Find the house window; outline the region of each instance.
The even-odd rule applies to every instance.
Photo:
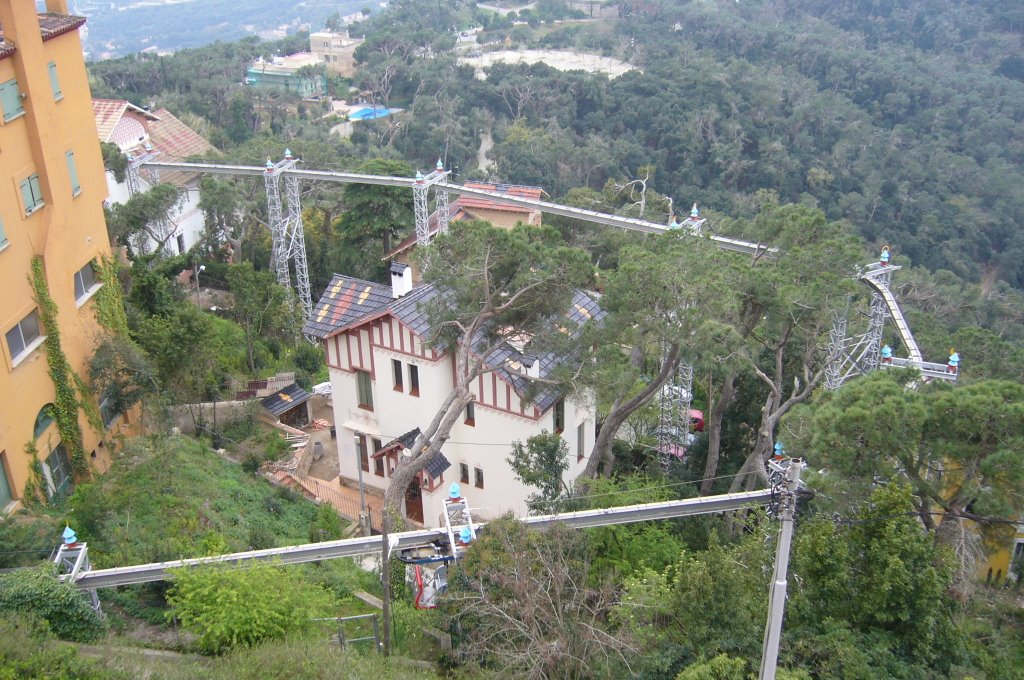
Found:
[[[44,202],[39,179],[38,174],[32,174],[19,184],[22,196],[26,215],[31,214],[44,205]]]
[[[99,404],[101,418],[105,428],[109,429],[120,414],[115,407],[114,400],[108,397],[104,397]]]
[[[412,396],[419,396],[419,388],[418,367],[410,363],[409,368],[409,375],[410,389],[409,394]]]
[[[478,467],[474,467],[474,486],[477,488],[484,489],[484,477],[483,473],[482,468]]]
[[[8,240],[5,234],[2,219],[0,219],[0,249],[4,248],[8,244]]]
[[[4,122],[10,121],[24,114],[20,92],[16,80],[13,79],[0,84],[0,109],[2,112]]]
[[[577,462],[582,461],[585,456],[585,422],[579,425],[577,429]]]
[[[179,254],[184,254],[186,251],[185,236],[182,234],[177,234],[176,239],[177,247]]]
[[[47,404],[41,408],[37,416],[34,426],[34,438],[37,439],[43,434],[54,421],[53,414],[54,405],[52,404]]]
[[[91,261],[74,274],[75,300],[81,303],[85,297],[94,290],[97,285],[95,270]]]
[[[369,455],[367,448],[366,437],[363,435],[356,435],[355,439],[360,466],[363,471],[369,471]]]
[[[392,360],[394,385],[394,390],[399,392],[403,391],[404,386],[403,383],[403,371],[402,362],[398,360]]]
[[[385,477],[384,466],[384,456],[381,456],[374,459],[374,474],[380,477]]]
[[[69,490],[71,483],[71,467],[69,457],[62,443],[46,458],[46,466],[49,472],[49,478],[51,485],[50,498],[64,494]]]
[[[469,426],[475,426],[475,406],[474,402],[469,402],[466,407],[465,414],[465,418],[464,423]]]
[[[59,101],[63,96],[60,86],[55,62],[48,62],[48,71],[51,88],[52,93],[55,101]]]
[[[460,463],[460,482],[464,484],[468,484],[470,480],[469,473],[469,468],[468,464],[464,463]]]
[[[34,310],[6,334],[6,339],[12,361],[16,363],[33,349],[35,341],[40,338],[40,332],[38,316]]]
[[[82,191],[78,175],[77,166],[75,161],[74,152],[68,150],[65,155],[70,179],[72,187],[72,196],[78,196]]]
[[[0,451],[0,513],[2,513],[13,500],[13,496],[11,492],[9,478],[7,474],[7,469],[6,454]]]
[[[553,428],[555,433],[561,433],[564,431],[565,421],[565,406],[564,399],[560,399],[555,405],[553,411]]]
[[[365,371],[356,371],[358,407],[373,411],[373,405],[372,386],[370,374]]]

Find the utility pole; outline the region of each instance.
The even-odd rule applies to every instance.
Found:
[[[779,647],[786,599],[788,567],[796,507],[797,492],[800,485],[800,475],[805,463],[800,459],[784,459],[777,455],[768,462],[770,483],[777,494],[781,526],[778,539],[772,584],[770,589],[768,615],[765,632],[759,680],[775,680]],[[781,444],[776,444],[776,454],[782,454]]]

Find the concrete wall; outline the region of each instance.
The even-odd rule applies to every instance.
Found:
[[[172,424],[186,434],[196,434],[195,423],[201,420],[205,422],[207,427],[212,428],[215,416],[218,429],[228,423],[243,419],[250,414],[254,415],[260,412],[261,408],[257,401],[234,401],[210,402],[187,405],[178,405],[170,407]]]

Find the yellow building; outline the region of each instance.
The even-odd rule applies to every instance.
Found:
[[[0,0],[0,395],[0,512],[15,508],[33,478],[47,496],[65,492],[72,482],[72,464],[104,471],[109,465],[108,448],[81,410],[62,419],[53,404],[70,403],[59,398],[56,384],[75,386],[73,375],[56,381],[48,365],[60,352],[49,357],[48,346],[56,336],[45,322],[49,312],[41,305],[33,281],[33,262],[40,262],[56,319],[63,356],[71,371],[86,379],[89,361],[102,331],[96,319],[96,293],[102,288],[96,267],[110,251],[102,206],[107,189],[78,29],[86,19],[69,15],[66,0],[46,0],[46,13],[38,14],[34,0]],[[32,475],[31,457],[25,448],[34,443],[44,478]],[[61,431],[73,433],[76,415],[82,443],[62,441]],[[114,418],[101,417],[112,426]]]

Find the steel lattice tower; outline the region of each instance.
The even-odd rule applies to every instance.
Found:
[[[299,178],[286,174],[285,183],[288,211],[287,226],[290,237],[289,241],[288,254],[294,262],[299,300],[307,319],[312,315],[312,303],[306,256],[303,221],[302,220],[300,183]]]
[[[690,423],[689,413],[692,400],[692,388],[693,370],[692,366],[683,361],[679,361],[669,380],[663,387],[660,394],[659,407],[658,449],[663,467],[667,467],[670,461],[687,445]]]
[[[417,239],[417,245],[422,246],[429,244],[430,238],[430,231],[428,205],[428,192],[431,187],[440,184],[444,184],[449,172],[444,170],[442,162],[439,158],[435,171],[425,176],[417,170],[416,180],[413,186],[415,227]],[[436,193],[438,229],[441,234],[447,232],[449,219],[448,196],[446,191],[438,189]]]

